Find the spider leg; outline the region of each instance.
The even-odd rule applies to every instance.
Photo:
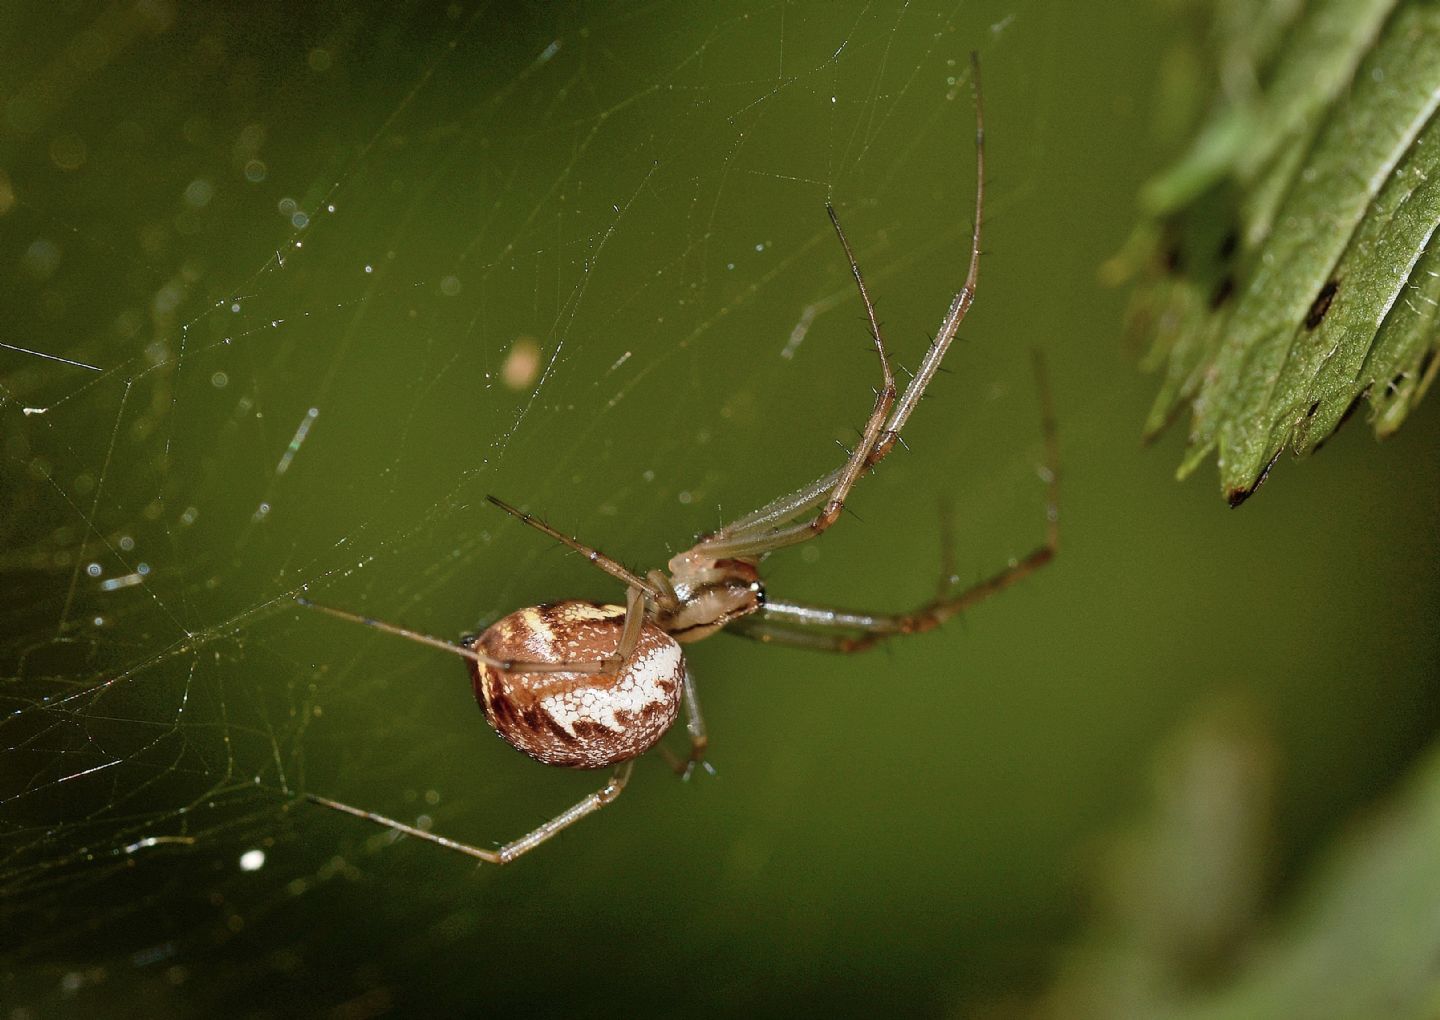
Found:
[[[973,94],[976,113],[976,176],[975,203],[969,263],[965,280],[956,294],[920,365],[898,401],[882,436],[871,455],[871,467],[883,459],[897,442],[901,431],[921,399],[973,302],[978,283],[985,185],[984,124],[979,56],[977,52],[971,52]]]
[[[630,586],[641,589],[653,599],[659,599],[662,593],[649,581],[636,574],[618,562],[595,549],[580,542],[576,539],[565,535],[543,521],[514,507],[492,495],[486,495],[487,500],[525,524],[580,553],[601,570]]]
[[[755,542],[766,543],[763,551],[808,540],[822,533],[838,520],[848,494],[870,465],[871,453],[882,437],[887,420],[896,401],[895,380],[872,301],[855,257],[834,209],[827,203],[826,209],[844,251],[868,318],[872,340],[880,362],[882,382],[860,440],[842,467],[790,496],[783,497],[719,530],[698,543],[696,548],[715,558],[748,556]],[[785,522],[818,506],[821,510],[812,519],[785,527]]]
[[[617,799],[628,781],[633,769],[633,762],[626,762],[617,769],[605,786],[525,835],[494,850],[483,849],[426,831],[380,814],[355,807],[314,794],[307,794],[306,799],[314,803],[432,843],[487,863],[504,865],[544,843],[559,832]]]
[[[741,518],[698,543],[696,548],[715,558],[756,558],[774,550],[813,539],[837,521],[850,491],[859,478],[879,464],[895,446],[904,427],[938,369],[974,299],[978,282],[985,183],[984,125],[978,54],[972,54],[972,78],[976,111],[976,176],[975,209],[967,274],[916,372],[897,401],[873,307],[852,253],[833,210],[829,211],[858,285],[885,368],[888,391],[882,390],[861,440],[843,467]],[[812,519],[798,523],[788,523],[817,506],[822,509]]]
[[[627,584],[627,610],[624,629],[615,653],[605,659],[596,660],[598,669],[578,670],[570,663],[550,664],[548,671],[604,672],[619,668],[636,648],[651,604],[674,605],[678,599],[668,577],[663,572],[651,570],[646,577],[639,576],[618,562],[595,549],[565,535],[546,523],[492,495],[486,495],[487,500],[524,523],[585,556],[592,563],[608,574]],[[428,639],[421,643],[431,643],[439,639]],[[438,642],[442,646],[454,648],[445,642]],[[386,628],[398,632],[400,628]]]
[[[617,671],[633,653],[639,642],[647,616],[649,595],[642,588],[630,587],[627,591],[627,605],[624,625],[614,653],[599,659],[566,661],[536,661],[498,658],[478,651],[469,643],[455,643],[417,631],[367,616],[316,603],[303,596],[293,596],[297,604],[349,622],[357,623],[486,665],[505,673],[609,673]]]
[[[738,621],[729,629],[735,633],[758,640],[846,653],[865,651],[881,642],[897,636],[924,633],[1018,582],[1053,560],[1058,547],[1047,541],[1026,556],[993,575],[952,595],[941,596],[910,612],[897,614],[847,611],[803,604],[769,600],[759,614]]]
[[[597,673],[616,668],[612,656],[602,659],[563,663],[500,659],[480,652],[466,645],[452,642],[427,634],[360,614],[320,604],[302,596],[293,596],[293,600],[303,607],[315,610],[336,618],[370,627],[393,635],[493,667],[503,672],[526,672],[543,673],[562,672]]]
[[[660,747],[661,755],[672,770],[683,779],[688,779],[697,765],[710,769],[704,760],[709,741],[691,674],[687,668],[683,683],[683,697],[686,716],[686,728],[690,741],[690,755],[683,759],[665,747]]]
[[[821,511],[811,526],[813,534],[819,534],[837,520],[850,491],[869,465],[872,452],[881,435],[881,431],[895,403],[897,393],[894,378],[872,301],[850,245],[843,232],[838,216],[833,207],[827,203],[826,209],[844,252],[863,304],[882,372],[882,384],[876,393],[876,400],[856,448],[841,470],[840,475]]]
[[[1059,549],[1059,447],[1052,402],[1042,357],[1037,350],[1034,359],[1042,410],[1042,429],[1047,458],[1042,474],[1046,481],[1045,540],[1024,557],[975,584],[959,589],[953,580],[953,562],[948,529],[942,532],[942,576],[936,598],[907,613],[857,612],[768,599],[759,613],[733,622],[729,631],[757,640],[846,653],[862,651],[895,636],[923,633],[1020,581],[1053,560]]]
[[[754,538],[774,531],[777,527],[822,504],[833,489],[844,471],[844,467],[838,468],[800,488],[731,523],[709,536],[707,540]]]
[[[601,658],[590,660],[565,660],[538,664],[510,661],[496,667],[500,672],[515,673],[532,672],[617,674],[634,653],[638,645],[648,618],[649,597],[641,588],[629,587],[626,593],[626,604],[621,630],[613,652]],[[480,661],[492,661],[483,657]]]
[[[665,572],[658,569],[651,569],[646,576],[650,583],[660,594],[656,601],[663,606],[673,606],[678,604],[678,597],[670,578]]]
[[[614,653],[604,661],[606,665],[602,672],[616,672],[631,656],[638,645],[646,619],[647,595],[640,589],[632,587],[627,589],[626,613],[623,627]]]
[[[737,622],[725,630],[729,633],[765,644],[775,644],[826,652],[847,652],[846,645],[854,639],[854,635],[841,632],[830,632],[798,626],[781,624],[763,619],[756,614]]]

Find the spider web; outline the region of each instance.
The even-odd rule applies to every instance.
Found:
[[[1028,789],[1026,750],[987,713],[1044,713],[1025,674],[1025,594],[965,660],[969,688],[957,691],[955,646],[894,653],[898,699],[876,699],[876,666],[716,640],[693,652],[722,776],[680,788],[644,762],[620,803],[515,870],[474,872],[467,862],[300,800],[310,790],[486,846],[522,834],[602,781],[531,766],[486,732],[458,662],[297,608],[295,594],[453,638],[521,606],[564,597],[615,599],[615,584],[483,502],[494,492],[644,570],[706,530],[834,467],[868,411],[876,373],[852,285],[822,208],[833,200],[857,249],[898,366],[914,363],[957,285],[969,236],[973,164],[967,52],[986,60],[992,179],[981,296],[961,336],[986,337],[982,354],[959,343],[895,456],[857,491],[851,523],[767,565],[769,583],[788,597],[868,608],[907,608],[934,589],[937,501],[951,499],[962,527],[957,572],[981,577],[1041,537],[1040,443],[1027,340],[1054,336],[1080,283],[1040,312],[1034,266],[1086,281],[1125,223],[1071,253],[1026,233],[1073,211],[1044,192],[1054,87],[1075,31],[1108,31],[1095,15],[1068,27],[1022,3],[646,5],[181,5],[145,0],[128,6],[33,5],[0,23],[0,310],[0,897],[9,963],[0,995],[19,1012],[108,1005],[121,992],[184,1007],[376,1014],[410,1001],[528,1007],[540,986],[558,1003],[594,1007],[593,974],[548,967],[623,939],[676,931],[670,955],[610,958],[605,1000],[667,1003],[765,959],[772,971],[852,1010],[860,1000],[818,976],[863,962],[932,1011],[960,943],[1005,917],[1011,935],[1059,920],[993,880],[1016,856],[984,833],[1018,809],[984,753],[1009,755],[1013,781]],[[838,898],[806,856],[815,790],[836,793],[826,826],[886,876]],[[894,752],[910,744],[931,778],[919,784]],[[822,924],[787,898],[838,904]],[[757,885],[779,859],[785,884]]]
[[[820,208],[831,197],[846,213],[877,290],[965,242],[967,216],[934,230],[899,226],[914,206],[968,207],[968,48],[1004,33],[966,9],[760,6],[697,19],[685,4],[546,11],[463,7],[383,13],[342,4],[191,10],[151,3],[54,15],[43,7],[10,27],[10,50],[42,29],[50,42],[9,63],[0,202],[9,275],[0,373],[4,490],[3,688],[0,882],[14,927],[44,918],[24,947],[27,959],[124,959],[161,981],[180,982],[216,930],[227,939],[354,870],[344,852],[374,854],[389,837],[298,806],[297,792],[317,788],[414,818],[459,792],[518,831],[577,787],[543,775],[517,796],[504,749],[472,746],[480,726],[461,680],[437,682],[426,656],[295,609],[296,592],[452,636],[577,583],[595,598],[612,592],[480,502],[498,491],[636,562],[658,561],[690,535],[830,465],[826,442],[849,438],[873,383],[845,274]],[[20,990],[71,995],[103,979],[77,963]],[[896,336],[920,337],[943,308],[944,282],[929,307],[886,316]],[[807,442],[765,449],[775,406],[813,426]],[[833,362],[813,359],[811,331],[838,317],[851,334]],[[1025,483],[1035,444],[1015,450],[995,484]],[[141,921],[159,904],[167,919],[148,932]]]

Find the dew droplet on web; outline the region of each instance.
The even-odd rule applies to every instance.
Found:
[[[501,370],[501,379],[506,387],[518,391],[528,389],[538,377],[541,363],[541,352],[534,337],[523,335],[517,338],[507,354]]]

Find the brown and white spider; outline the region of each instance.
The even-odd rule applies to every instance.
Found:
[[[681,646],[726,629],[753,639],[844,653],[861,651],[893,636],[921,633],[1029,575],[1053,558],[1058,548],[1058,452],[1048,395],[1039,365],[1048,481],[1046,537],[1036,550],[987,579],[959,591],[947,569],[936,598],[909,613],[850,612],[768,598],[758,565],[770,552],[816,538],[836,522],[855,483],[888,455],[937,370],[974,298],[978,275],[984,191],[984,139],[978,61],[974,61],[977,160],[974,222],[967,275],[911,381],[899,397],[873,304],[833,207],[826,206],[864,305],[883,380],[859,442],[840,468],[703,537],[661,569],[638,575],[614,560],[491,496],[494,505],[578,552],[627,587],[625,606],[570,600],[519,610],[458,644],[297,597],[301,604],[469,659],[474,692],[488,722],[508,743],[546,765],[583,769],[617,767],[607,785],[521,838],[492,851],[467,845],[371,812],[311,794],[311,801],[492,863],[506,864],[618,797],[630,776],[634,759],[658,744],[684,705],[692,750],[684,760],[661,748],[673,768],[685,775],[703,759],[708,739]]]

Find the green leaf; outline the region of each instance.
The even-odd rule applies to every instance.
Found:
[[[1135,1016],[1173,1020],[1226,1020],[1238,1017],[1302,1017],[1319,1020],[1365,1017],[1434,1018],[1440,1001],[1440,933],[1434,906],[1440,893],[1440,754],[1425,755],[1397,788],[1336,834],[1289,889],[1274,889],[1275,793],[1279,784],[1279,749],[1252,706],[1237,700],[1208,707],[1176,734],[1157,764],[1153,806],[1140,821],[1101,844],[1092,918],[1071,948],[1036,1017],[1089,1018]]]
[[[1236,505],[1254,491],[1285,446],[1302,455],[1319,447],[1363,397],[1370,402],[1378,435],[1393,433],[1434,377],[1440,250],[1435,237],[1440,211],[1440,5],[1430,0],[1330,0],[1308,4],[1296,14],[1274,55],[1252,69],[1261,86],[1249,99],[1220,109],[1183,161],[1148,185],[1142,200],[1154,218],[1135,243],[1163,250],[1165,257],[1137,296],[1135,323],[1154,336],[1149,365],[1165,371],[1145,432],[1152,437],[1188,405],[1193,418],[1181,476],[1217,452],[1223,492]]]

